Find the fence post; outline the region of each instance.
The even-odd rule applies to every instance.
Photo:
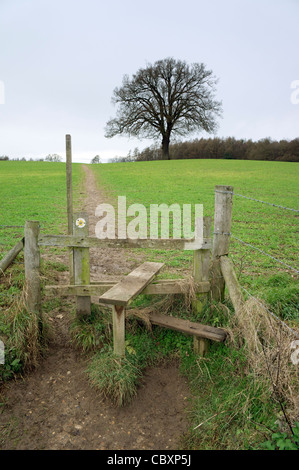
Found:
[[[24,252],[25,276],[25,288],[26,298],[25,303],[28,310],[35,313],[39,317],[40,328],[42,328],[41,307],[41,292],[40,269],[40,251],[38,243],[39,229],[39,221],[26,221],[25,224],[24,239],[25,237]]]
[[[75,247],[73,250],[74,254],[73,258],[74,262],[74,285],[88,285],[90,282],[90,271],[89,248],[81,248]],[[81,212],[73,215],[73,235],[83,237],[83,238],[88,236],[88,216],[85,212]],[[91,302],[90,297],[86,296],[77,296],[77,308],[76,312],[78,318],[82,318],[90,316],[91,312]]]
[[[222,273],[220,263],[220,257],[228,254],[229,248],[232,219],[233,191],[233,187],[229,186],[215,185],[215,201],[214,224],[213,240],[212,259],[212,276],[211,289],[212,299],[216,301],[224,301],[224,296],[225,282]]]
[[[195,283],[205,281],[209,281],[210,267],[210,249],[201,249],[199,250],[194,250],[193,255],[193,278]],[[209,293],[196,293],[196,298],[193,302],[192,306],[194,311],[198,314],[202,313],[204,308],[209,300]],[[194,351],[203,356],[206,354],[208,347],[208,340],[193,335]],[[211,217],[203,217],[203,238],[211,238],[211,227],[212,221]]]
[[[71,235],[73,234],[73,211],[72,188],[72,162],[71,139],[71,135],[66,135],[66,176],[67,198],[67,210],[68,230],[68,234]],[[70,266],[70,283],[73,284],[74,282],[73,253],[73,250],[74,249],[70,248],[69,258]]]

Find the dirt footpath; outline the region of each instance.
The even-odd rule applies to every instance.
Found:
[[[181,437],[188,427],[187,414],[189,392],[186,381],[178,373],[177,364],[172,364],[149,369],[145,372],[143,383],[139,388],[137,396],[130,405],[122,408],[116,408],[96,390],[90,386],[85,370],[87,366],[86,360],[71,346],[68,328],[70,319],[66,308],[64,311],[53,311],[49,316],[54,329],[53,339],[50,344],[48,354],[37,369],[23,378],[9,383],[0,391],[1,401],[5,403],[0,409],[0,449],[65,450],[82,450],[86,449],[111,450],[170,450],[179,449]],[[130,253],[126,250],[99,250],[91,249],[91,281],[120,277],[122,273],[128,272],[143,261],[142,256]],[[89,213],[90,234],[94,236],[94,228],[96,221],[94,214],[95,207],[103,201],[102,197],[96,186],[92,172],[88,167],[84,166],[86,174],[86,190],[88,195],[83,209]]]

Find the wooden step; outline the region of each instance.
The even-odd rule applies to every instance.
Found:
[[[99,299],[100,302],[112,305],[127,306],[134,298],[140,294],[143,290],[152,280],[156,274],[160,271],[164,264],[165,263],[145,262],[130,273],[118,283],[102,295]]]
[[[157,313],[151,313],[149,316],[149,320],[154,324],[164,327],[179,331],[193,336],[197,336],[203,338],[208,339],[219,342],[224,342],[226,338],[227,334],[223,329],[200,324],[179,318],[169,316]]]

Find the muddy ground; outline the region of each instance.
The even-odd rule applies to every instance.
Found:
[[[54,333],[49,346],[49,351],[37,369],[23,377],[4,386],[0,392],[2,403],[0,417],[0,449],[65,450],[168,450],[179,449],[182,437],[188,428],[188,404],[189,390],[185,379],[179,375],[177,364],[173,363],[146,370],[142,384],[139,388],[137,396],[130,405],[120,408],[116,408],[96,390],[90,386],[86,373],[87,359],[74,348],[70,341],[68,309],[56,310],[48,314]],[[121,278],[122,274],[130,271],[143,261],[143,256],[126,250],[101,250],[91,249],[91,281]],[[88,212],[89,218],[90,235],[94,235],[95,219],[94,212],[97,205],[104,201],[104,197],[98,189],[91,170],[84,165],[86,176],[86,189],[87,197],[82,209]],[[67,283],[66,279],[62,272],[60,282]]]

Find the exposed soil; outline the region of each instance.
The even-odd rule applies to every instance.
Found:
[[[6,384],[1,391],[1,402],[5,402],[0,415],[0,449],[65,450],[103,449],[112,450],[171,450],[179,448],[181,435],[188,429],[187,410],[189,391],[186,381],[179,375],[177,365],[173,363],[146,370],[143,383],[138,390],[138,394],[131,404],[121,408],[116,408],[96,390],[91,387],[86,374],[87,361],[71,344],[69,333],[69,319],[67,307],[62,310],[50,312],[49,316],[54,332],[47,354],[38,368],[21,379]],[[91,281],[104,280],[111,278],[118,278],[133,269],[143,260],[143,256],[127,250],[99,250],[91,249]],[[97,187],[91,170],[84,165],[86,176],[86,191],[88,196],[83,208],[89,215],[90,235],[94,235],[96,220],[94,213],[96,206],[104,201]],[[60,273],[62,283],[67,282],[64,273]]]

